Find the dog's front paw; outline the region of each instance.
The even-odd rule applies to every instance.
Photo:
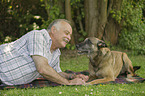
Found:
[[[86,86],[91,85],[93,84],[88,83],[86,83],[82,85]]]

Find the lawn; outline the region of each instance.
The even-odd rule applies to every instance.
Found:
[[[96,96],[94,95],[103,96],[145,96],[145,81],[144,83],[130,84],[114,84],[98,85],[80,86],[65,86],[49,87],[41,88],[23,89],[14,89],[4,90],[0,90],[0,96]],[[64,72],[67,69],[75,71],[80,71],[89,69],[88,68],[88,63],[89,61],[86,56],[80,56],[76,55],[68,56],[62,54],[61,59],[61,67]],[[138,75],[144,78],[145,78],[145,56],[138,55],[140,56],[135,56],[129,55],[129,57],[131,60],[133,65],[136,66],[141,66],[141,69],[136,72]]]

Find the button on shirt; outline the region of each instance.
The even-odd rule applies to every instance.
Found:
[[[0,80],[4,83],[8,85],[17,85],[29,83],[36,79],[37,78],[42,76],[37,72],[33,59],[32,60],[31,55],[39,55],[44,57],[48,59],[48,63],[54,70],[58,72],[62,72],[60,68],[59,62],[59,58],[60,54],[61,54],[59,49],[55,50],[52,54],[50,51],[50,49],[52,42],[52,41],[48,33],[45,29],[41,30],[35,30],[31,31],[23,36],[17,40],[13,42],[0,45]]]

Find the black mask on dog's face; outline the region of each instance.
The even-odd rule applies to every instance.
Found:
[[[84,42],[77,44],[76,47],[78,51],[79,54],[90,54],[98,51],[100,48],[107,47],[106,43],[104,41],[91,37],[93,38],[88,38],[84,40]]]
[[[76,47],[78,51],[79,54],[87,54],[92,52],[93,51],[91,47],[92,44],[94,44],[90,41],[92,40],[86,39],[85,41],[76,45]]]

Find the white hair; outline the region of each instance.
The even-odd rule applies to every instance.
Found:
[[[51,23],[49,25],[47,29],[48,33],[49,31],[50,33],[52,26],[55,26],[56,29],[59,30],[61,25],[62,20],[63,21],[69,23],[71,25],[70,21],[69,21],[65,19],[57,19],[55,20]]]

